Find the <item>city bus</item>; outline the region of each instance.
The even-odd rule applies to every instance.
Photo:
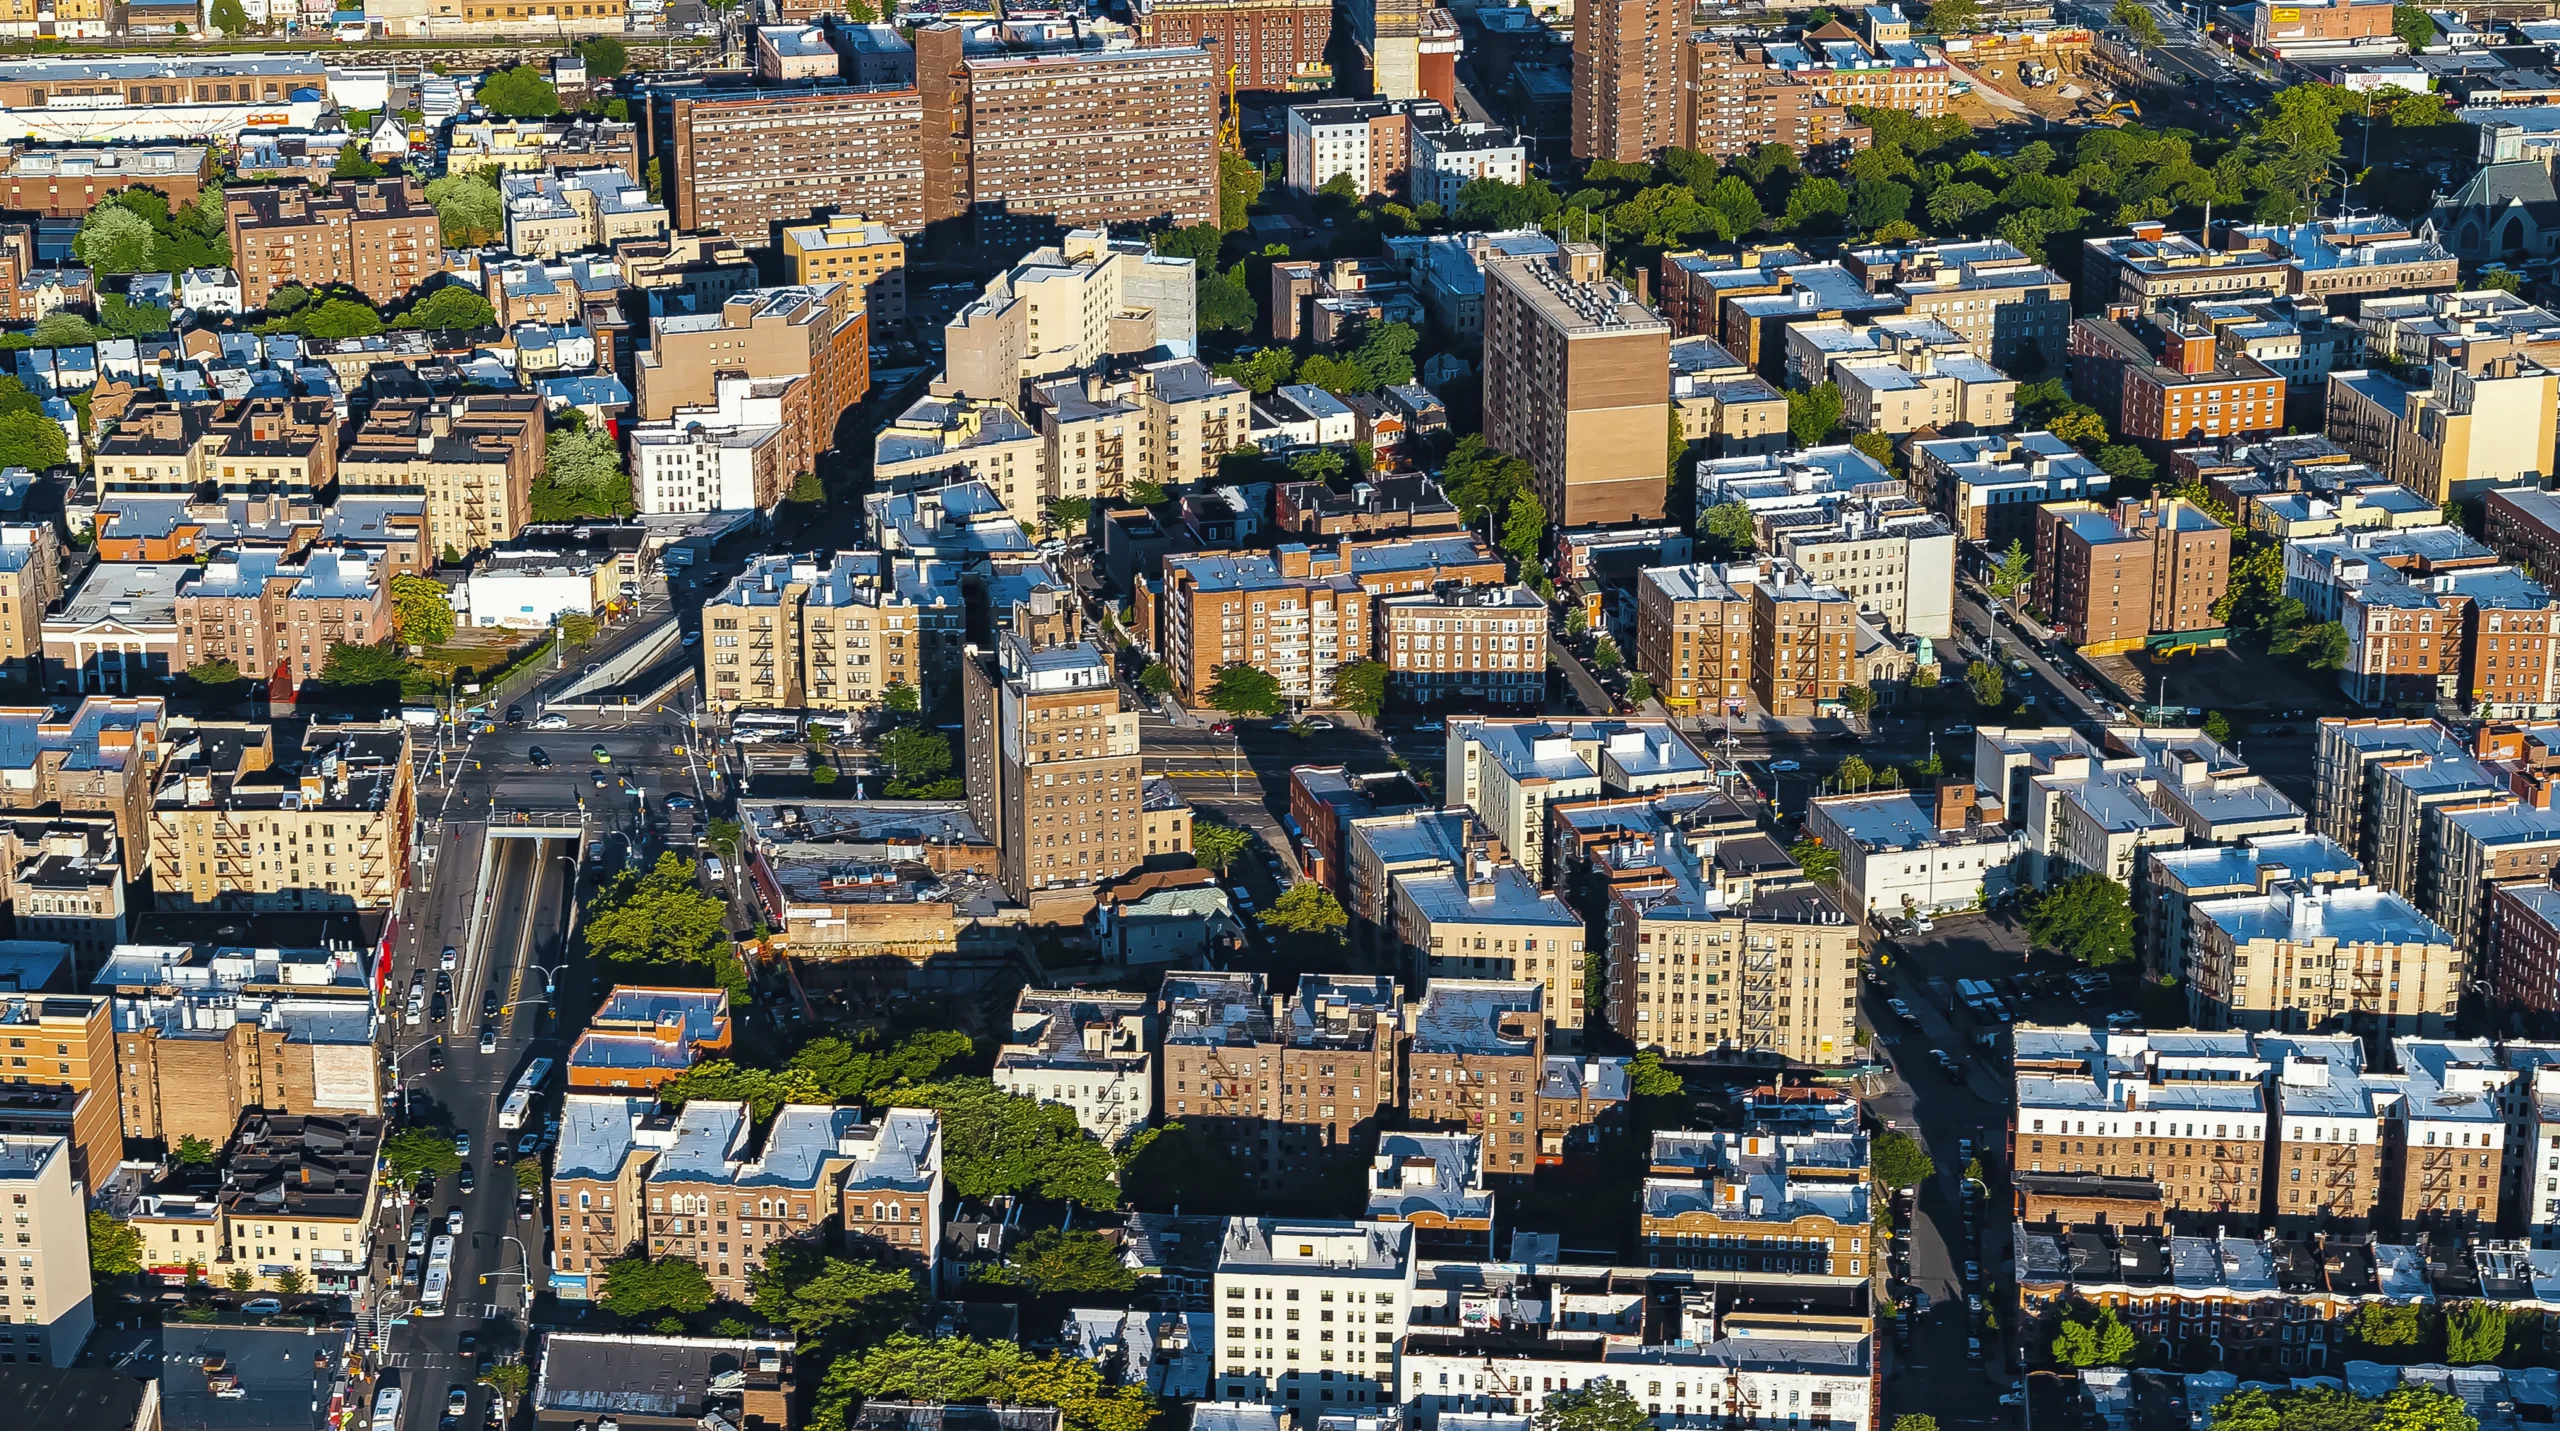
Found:
[[[403,1396],[401,1386],[385,1385],[378,1390],[372,1410],[371,1431],[399,1431],[399,1419]]]
[[[502,1104],[498,1121],[502,1129],[514,1130],[523,1127],[529,1116],[533,1100],[540,1092],[553,1066],[552,1059],[537,1058],[531,1063]]]
[[[450,1235],[440,1235],[433,1242],[420,1301],[414,1313],[420,1316],[441,1316],[445,1314],[451,1274],[451,1262],[454,1240]]]

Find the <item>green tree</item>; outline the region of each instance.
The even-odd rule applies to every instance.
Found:
[[[2486,289],[2496,289],[2511,293],[2521,292],[2522,276],[2520,272],[2511,268],[2501,267],[2496,269],[2482,271],[2475,276],[2474,286]]]
[[[1230,232],[1241,230],[1246,226],[1250,210],[1259,200],[1264,184],[1260,168],[1242,155],[1222,151],[1219,156],[1219,181],[1220,227]]]
[[[787,1067],[810,1075],[829,1098],[839,1103],[872,1101],[893,1096],[896,1090],[923,1083],[951,1071],[951,1064],[973,1057],[975,1044],[967,1035],[948,1029],[917,1030],[882,1048],[830,1036],[813,1040],[792,1054]]]
[[[1455,221],[1461,229],[1501,230],[1532,226],[1558,212],[1562,202],[1544,180],[1533,177],[1521,186],[1496,179],[1476,179],[1462,185],[1456,197]]]
[[[463,1163],[450,1138],[429,1128],[412,1126],[393,1134],[382,1144],[383,1163],[396,1183],[404,1187],[414,1185],[422,1175],[445,1176],[457,1171]]]
[[[1579,1390],[1562,1391],[1546,1396],[1534,1417],[1535,1431],[1649,1431],[1653,1421],[1645,1408],[1618,1382],[1594,1378]]]
[[[1225,273],[1203,265],[1195,278],[1195,308],[1199,327],[1208,331],[1250,332],[1258,319],[1259,311],[1246,277],[1242,261]]]
[[[611,435],[599,427],[567,427],[553,429],[546,435],[544,472],[533,484],[531,503],[534,519],[547,522],[625,515],[634,510],[631,483]]]
[[[2375,1405],[2371,1431],[2479,1431],[2479,1423],[2458,1396],[2424,1386],[2405,1384],[2381,1396]]]
[[[1875,773],[1867,761],[1859,755],[1852,754],[1841,761],[1836,768],[1834,778],[1838,789],[1849,791],[1857,791],[1867,789],[1875,783]]]
[[[613,964],[643,968],[700,966],[731,958],[731,938],[724,926],[726,902],[699,889],[696,863],[669,851],[646,871],[621,871],[590,899],[584,927],[588,952]]]
[[[350,298],[331,297],[298,313],[290,321],[293,331],[314,339],[333,340],[371,336],[384,331],[384,324],[378,312],[368,305]]]
[[[298,1297],[307,1290],[309,1285],[308,1278],[298,1269],[288,1266],[272,1278],[274,1289],[284,1297]]]
[[[1411,383],[1417,374],[1413,355],[1420,335],[1411,325],[1398,321],[1370,324],[1363,330],[1360,341],[1352,356],[1354,361],[1368,376],[1374,386],[1383,388]]]
[[[1154,507],[1168,500],[1169,493],[1162,484],[1147,479],[1140,479],[1130,483],[1125,498],[1132,504],[1142,507]]]
[[[1901,1130],[1888,1130],[1877,1135],[1871,1145],[1871,1169],[1876,1180],[1890,1189],[1897,1190],[1919,1186],[1935,1174],[1935,1163],[1916,1138]]]
[[[2202,732],[2217,744],[2228,745],[2233,733],[2231,721],[2219,711],[2207,712],[2201,726]]]
[[[1931,31],[1942,36],[1968,32],[1980,26],[1981,16],[1978,0],[1936,0],[1927,7],[1926,24]],[[1898,1425],[1894,1431],[1905,1431]]]
[[[609,36],[598,36],[584,41],[576,49],[585,63],[591,81],[609,80],[621,76],[629,69],[629,51],[622,40]]]
[[[226,1284],[233,1291],[243,1293],[253,1290],[257,1284],[257,1277],[244,1267],[236,1267],[227,1275]]]
[[[2422,52],[2434,39],[2435,29],[2432,20],[2422,7],[2409,4],[2395,4],[2393,8],[2393,31],[2413,53]]]
[[[1826,381],[1811,388],[1790,390],[1786,393],[1790,434],[1799,448],[1821,445],[1841,423],[1843,414],[1843,398],[1836,383]]]
[[[1376,719],[1385,705],[1388,670],[1383,663],[1372,660],[1360,660],[1337,666],[1334,675],[1333,698],[1337,706],[1366,718]]]
[[[159,236],[147,219],[124,205],[103,203],[91,209],[74,238],[72,246],[74,255],[99,274],[127,274],[151,271]]]
[[[479,1374],[479,1383],[491,1387],[498,1403],[502,1406],[511,1406],[521,1401],[530,1382],[530,1372],[522,1362],[503,1362],[493,1364]]]
[[[1652,699],[1656,693],[1652,680],[1642,672],[1637,672],[1630,677],[1627,690],[1628,700],[1640,704]]]
[[[142,1241],[140,1235],[131,1225],[102,1210],[91,1210],[87,1220],[90,1269],[93,1279],[133,1275],[141,1271]]]
[[[150,336],[171,332],[172,310],[165,305],[146,303],[136,304],[121,295],[105,294],[99,296],[100,327],[109,335],[124,337]]]
[[[454,615],[446,588],[431,578],[413,574],[404,574],[393,578],[390,590],[396,627],[401,640],[414,645],[438,645],[450,639],[454,629]]]
[[[749,1274],[751,1304],[768,1323],[789,1328],[802,1344],[838,1352],[870,1345],[911,1320],[923,1308],[923,1292],[914,1274],[901,1269],[831,1257],[806,1244],[790,1243],[769,1249],[762,1264]]]
[[[426,201],[437,210],[445,243],[454,247],[475,247],[495,242],[503,233],[504,215],[497,189],[474,174],[450,174],[430,181],[423,190]],[[271,300],[270,311],[286,311],[275,308]]]
[[[2114,23],[2125,28],[2138,45],[2146,49],[2158,47],[2165,42],[2156,20],[2140,0],[2117,0],[2110,17]]]
[[[1973,660],[1967,664],[1966,682],[1979,705],[1986,708],[2001,707],[2005,702],[2005,681],[1998,668],[1982,660]]]
[[[514,1184],[520,1192],[540,1194],[545,1184],[545,1176],[541,1163],[533,1158],[516,1162],[514,1170]]]
[[[1311,880],[1301,882],[1282,892],[1260,916],[1263,926],[1276,932],[1310,938],[1339,937],[1348,924],[1347,912],[1329,888]]]
[[[68,459],[68,438],[61,424],[50,417],[26,411],[0,412],[0,465],[27,467],[40,473],[65,464]]]
[[[1940,1431],[1939,1424],[1934,1417],[1924,1413],[1906,1413],[1897,1417],[1891,1431]],[[1945,4],[1947,0],[1941,0],[1940,6],[1932,6],[1932,15]],[[1964,0],[1965,4],[1972,0]]]
[[[2033,573],[2031,557],[2021,541],[2014,539],[2001,555],[1988,583],[1994,595],[2006,600],[2013,600],[2024,594],[2032,583]]]
[[[2426,1310],[2421,1304],[2370,1302],[2361,1304],[2347,1319],[2346,1331],[2352,1342],[2381,1361],[2406,1361],[2417,1355],[2428,1337]]]
[[[901,1106],[930,1108],[940,1115],[943,1127],[945,1176],[952,1191],[962,1197],[985,1199],[1012,1193],[1026,1193],[1097,1209],[1116,1207],[1119,1195],[1112,1179],[1115,1162],[1094,1137],[1079,1126],[1072,1109],[1011,1095],[983,1078],[957,1078],[911,1088],[900,1095]]]
[[[1081,1294],[1125,1294],[1136,1290],[1137,1275],[1123,1264],[1117,1245],[1095,1233],[1079,1229],[1043,1228],[1033,1233],[1008,1253],[1005,1261],[981,1275],[981,1280],[1025,1287],[1040,1295]]]
[[[1175,683],[1172,671],[1162,661],[1149,662],[1142,672],[1139,681],[1141,688],[1149,694],[1158,697],[1168,696],[1172,693]]]
[[[1269,716],[1281,709],[1283,698],[1277,678],[1248,663],[1236,662],[1218,667],[1205,697],[1209,705],[1232,716]]]
[[[1230,869],[1233,863],[1248,847],[1253,839],[1250,833],[1236,826],[1200,819],[1194,821],[1192,829],[1193,855],[1199,866],[1223,873]]]
[[[215,1145],[203,1137],[191,1134],[182,1137],[176,1146],[175,1157],[180,1164],[201,1166],[210,1165],[217,1161],[219,1151]]]
[[[876,744],[880,758],[892,769],[897,783],[912,786],[928,785],[941,781],[953,767],[954,761],[948,737],[943,732],[917,725],[901,725],[881,736]]]
[[[2026,922],[2029,933],[2037,941],[2099,970],[2128,962],[2133,958],[2133,918],[2128,889],[2104,874],[2092,871],[2073,876],[2050,889],[2029,908]]]
[[[1295,374],[1296,357],[1287,347],[1262,347],[1233,361],[1217,365],[1216,372],[1240,383],[1256,396],[1267,396],[1279,386],[1289,383]]]
[[[319,679],[320,684],[338,689],[398,685],[408,670],[407,658],[395,642],[364,645],[340,641],[330,645]]]
[[[1925,206],[1931,221],[1941,229],[1952,229],[1970,215],[1991,208],[1996,201],[1996,196],[1990,189],[1978,183],[1959,181],[1936,186],[1931,192]]]
[[[1153,1398],[1141,1387],[1104,1388],[1098,1363],[1056,1352],[1037,1360],[1013,1342],[982,1342],[968,1337],[928,1339],[903,1331],[857,1356],[839,1358],[820,1384],[811,1424],[835,1425],[855,1397],[992,1403],[1059,1408],[1067,1431],[1143,1431],[1156,1413]]]
[[[2507,1311],[2496,1304],[2484,1301],[2468,1301],[2456,1305],[2446,1311],[2443,1318],[2446,1341],[2445,1360],[2456,1365],[2469,1365],[2495,1361],[2506,1349],[2510,1322]]]
[[[1192,1125],[1178,1120],[1137,1132],[1121,1157],[1120,1184],[1126,1204],[1139,1211],[1168,1212],[1181,1208],[1241,1208],[1250,1206],[1254,1195],[1250,1180],[1240,1171],[1224,1145]]]
[[[209,17],[211,25],[226,38],[234,37],[246,32],[250,25],[240,0],[214,0]]]
[[[1818,838],[1807,837],[1798,840],[1788,847],[1789,855],[1808,878],[1826,882],[1837,878],[1841,868],[1841,857],[1837,850],[1828,846]]]
[[[1863,716],[1872,711],[1877,700],[1873,687],[1866,685],[1847,685],[1840,690],[1839,699],[1844,708],[1853,714]]]
[[[1728,558],[1748,555],[1756,549],[1756,534],[1751,510],[1740,501],[1728,501],[1709,508],[1701,521],[1703,534],[1720,548],[1719,555]]]
[[[2269,645],[2274,654],[2298,656],[2308,668],[2315,670],[2336,670],[2343,667],[2349,654],[2350,642],[2341,624],[2335,621],[2302,627]],[[5,436],[6,417],[0,417],[0,436]]]
[[[557,90],[541,72],[531,65],[525,64],[490,75],[479,88],[477,98],[482,106],[498,114],[512,118],[534,118],[552,116],[562,112]]]
[[[1675,1098],[1685,1092],[1685,1079],[1663,1061],[1659,1051],[1646,1049],[1637,1052],[1630,1061],[1628,1083],[1631,1093],[1638,1098]]]
[[[813,1073],[800,1068],[764,1069],[716,1059],[695,1064],[661,1087],[660,1100],[675,1109],[696,1100],[745,1102],[755,1123],[768,1123],[787,1105],[825,1105],[832,1101]]]
[[[2132,1359],[2138,1348],[2138,1337],[2112,1306],[2098,1308],[2079,1303],[2060,1324],[2050,1346],[2056,1362],[2075,1368],[2124,1365]]]
[[[709,1280],[698,1264],[684,1257],[670,1257],[654,1261],[636,1253],[607,1265],[599,1301],[616,1316],[631,1319],[667,1312],[690,1316],[710,1306],[714,1295]]]
[[[1091,500],[1074,497],[1062,497],[1050,500],[1043,512],[1045,525],[1052,531],[1063,531],[1073,534],[1081,534],[1089,522],[1092,509]]]
[[[382,166],[371,158],[366,149],[363,136],[359,134],[340,147],[332,165],[331,176],[333,180],[368,180],[381,178],[384,172]]]
[[[2095,459],[2100,468],[2109,474],[2114,483],[2126,488],[2147,487],[2156,479],[2157,464],[2139,448],[2130,444],[2118,443],[2101,447]]]
[[[494,309],[488,300],[470,288],[457,284],[446,284],[423,296],[406,312],[389,325],[396,329],[421,329],[435,331],[469,330],[494,326]]]

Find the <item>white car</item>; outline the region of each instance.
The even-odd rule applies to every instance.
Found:
[[[545,730],[557,730],[569,728],[569,721],[565,716],[555,713],[541,716],[535,723],[535,728]]]
[[[440,971],[449,972],[455,971],[458,967],[458,950],[452,946],[445,946],[440,956],[439,967]]]

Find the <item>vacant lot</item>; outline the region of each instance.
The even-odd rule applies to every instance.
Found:
[[[2126,704],[2174,704],[2259,718],[2296,717],[2344,711],[2343,698],[2329,673],[2309,673],[2295,661],[2271,656],[2259,648],[2237,645],[2180,654],[2161,664],[2140,653],[2091,659],[2089,664]]]

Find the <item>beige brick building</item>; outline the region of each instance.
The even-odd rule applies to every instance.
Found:
[[[1660,698],[1673,710],[1739,711],[1747,698],[1752,657],[1752,600],[1726,583],[1712,564],[1684,565],[1643,570],[1637,585],[1637,636],[1634,666],[1651,680]]]
[[[818,456],[834,445],[838,423],[869,391],[869,321],[860,287],[846,283],[750,289],[732,296],[713,311],[666,315],[653,320],[650,346],[637,360],[634,388],[637,415],[646,422],[667,419],[680,408],[717,406],[719,378],[730,374],[762,379],[806,378],[807,386],[786,402],[786,425],[793,433],[783,466],[790,472],[815,471]]]
[[[1644,847],[1594,856],[1610,882],[1608,994],[1614,1026],[1638,1045],[1675,1057],[1694,1057],[1730,1050],[1762,1050],[1805,1063],[1840,1064],[1862,1057],[1855,1040],[1860,927],[1764,840],[1761,847],[1736,870],[1666,834]]]
[[[32,680],[38,676],[43,653],[42,628],[44,615],[65,590],[60,540],[52,523],[0,523],[0,671],[14,678]]]
[[[1390,696],[1406,702],[1474,711],[1543,706],[1548,686],[1547,603],[1525,585],[1447,585],[1430,592],[1388,596],[1377,602],[1379,657],[1387,666]]]
[[[991,654],[972,650],[962,668],[966,784],[973,816],[1002,852],[999,883],[1019,901],[1055,902],[1060,912],[1090,902],[1095,886],[1136,870],[1146,858],[1148,788],[1142,774],[1137,714],[1122,711],[1109,659],[1090,641],[1040,649],[1009,630]]]
[[[725,711],[751,706],[845,710],[877,708],[894,685],[922,691],[921,621],[912,601],[864,574],[877,566],[844,552],[823,567],[808,558],[761,556],[702,608],[705,694],[713,708]]]
[[[1525,458],[1534,470],[1533,488],[1557,527],[1659,520],[1663,515],[1668,463],[1665,437],[1670,419],[1670,323],[1607,277],[1598,245],[1571,243],[1555,256],[1484,255],[1484,436],[1493,449]]]
[[[299,564],[284,562],[281,551],[271,548],[225,550],[181,582],[176,596],[181,642],[178,664],[182,671],[212,661],[229,661],[254,682],[281,680],[294,690],[319,679],[334,644],[373,645],[390,639],[393,632],[388,586],[368,556],[355,551],[315,550]]]
[[[1188,358],[1147,365],[1117,377],[1094,373],[1034,385],[1031,416],[1041,430],[1043,445],[1041,509],[1056,498],[1091,500],[1124,495],[1140,483],[1179,488],[1216,473],[1220,458],[1249,442],[1251,396],[1240,384]]]
[[[1867,1140],[1860,1131],[1785,1133],[1762,1129],[1711,1132],[1658,1131],[1653,1134],[1650,1175],[1643,1180],[1637,1235],[1648,1265],[1773,1275],[1865,1276],[1876,1262]]]
[[[1541,890],[1516,863],[1476,858],[1465,867],[1406,872],[1392,880],[1394,926],[1414,987],[1436,989],[1449,979],[1494,979],[1539,986],[1546,1018],[1555,1026],[1579,1030],[1586,1019],[1582,919],[1553,893]]]
[[[67,813],[91,813],[112,816],[129,878],[140,879],[149,865],[153,792],[163,756],[167,723],[166,702],[159,697],[86,696],[65,720],[57,720],[49,707],[0,708],[0,725],[13,729],[6,758],[0,758],[0,804],[11,810],[29,811],[53,807]]]
[[[407,728],[387,722],[381,725],[312,725],[300,750],[278,752],[270,725],[196,726],[190,758],[167,769],[150,811],[149,856],[156,898],[163,906],[277,912],[386,909],[405,883],[415,803]]]
[[[446,400],[390,399],[374,404],[345,454],[339,472],[342,496],[424,496],[430,551],[467,555],[513,540],[531,518],[531,484],[544,465],[545,443],[542,399],[532,395],[477,393]]]
[[[86,1187],[103,1186],[122,1157],[122,1136],[116,1116],[117,1069],[108,999],[91,995],[0,995],[0,1085],[0,1133],[55,1133],[68,1140],[72,1175]]]
[[[2449,1029],[2458,1009],[2465,964],[2450,935],[2402,896],[2388,889],[2286,884],[2259,895],[2196,902],[2190,906],[2196,998],[2201,1018],[2211,1027],[2285,1031],[2338,1031],[2387,1037],[2439,1035]]]
[[[0,1328],[22,1362],[65,1369],[75,1363],[95,1324],[85,1200],[93,1184],[77,1175],[68,1143],[58,1137],[0,1134],[0,1193],[10,1217],[5,1245],[18,1260],[16,1297]]]
[[[2080,1027],[2048,1028],[2022,1026],[2016,1030],[2016,1110],[2009,1153],[2019,1174],[2142,1180],[2157,1187],[2168,1218],[2183,1228],[2212,1218],[2255,1219],[2263,1213],[2263,1161],[2270,1118],[2266,1061],[2246,1034],[2111,1032]]]
[[[939,1251],[943,1191],[940,1120],[928,1111],[891,1107],[875,1122],[865,1122],[860,1108],[789,1105],[780,1110],[752,1157],[747,1105],[738,1102],[699,1100],[687,1104],[664,1135],[653,1132],[648,1141],[661,1147],[645,1174],[647,1247],[652,1257],[683,1257],[700,1265],[718,1295],[743,1298],[754,1273],[777,1245],[821,1241],[836,1221],[857,1255],[907,1266],[928,1278]]]
[[[1810,716],[1826,703],[1836,701],[1844,688],[1858,683],[1855,664],[1856,604],[1837,588],[1800,580],[1756,582],[1751,591],[1752,691],[1763,709],[1780,716]]]
[[[305,1288],[326,1295],[348,1295],[362,1290],[369,1262],[371,1232],[381,1183],[375,1171],[386,1122],[371,1116],[262,1115],[247,1121],[224,1154],[221,1200],[226,1266],[212,1268],[213,1279],[224,1282],[232,1271],[247,1270],[259,1290],[282,1291],[288,1276],[298,1277]]]
[[[859,290],[875,324],[903,322],[907,312],[905,243],[886,226],[854,214],[831,214],[823,223],[787,226],[782,230],[781,251],[786,281],[794,285],[847,284]]]

